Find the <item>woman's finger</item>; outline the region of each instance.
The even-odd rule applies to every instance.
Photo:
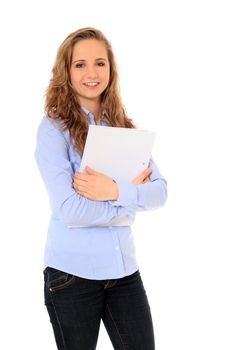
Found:
[[[143,183],[146,183],[151,182],[149,177],[146,177],[143,181]]]
[[[133,179],[132,183],[135,184],[139,184],[143,183],[144,179],[147,178],[148,174],[149,176],[151,172],[151,169],[150,168],[146,168],[143,172],[134,179]]]

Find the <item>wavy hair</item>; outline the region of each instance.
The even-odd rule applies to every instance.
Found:
[[[45,109],[46,115],[53,119],[59,120],[64,130],[69,130],[70,136],[75,148],[82,154],[86,140],[89,125],[89,121],[81,107],[77,94],[71,83],[70,74],[70,70],[71,66],[73,49],[76,43],[82,40],[91,39],[95,39],[104,43],[106,48],[110,67],[110,76],[108,85],[101,95],[101,110],[107,112],[106,115],[108,125],[115,127],[135,128],[132,119],[128,118],[120,96],[119,81],[117,68],[111,44],[107,39],[102,32],[94,28],[89,27],[80,29],[68,35],[59,48],[57,53],[56,58],[51,74],[51,78],[45,93]]]

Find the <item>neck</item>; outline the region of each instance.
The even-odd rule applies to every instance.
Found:
[[[100,121],[102,110],[101,112],[101,108],[100,103],[85,103],[85,100],[82,105],[86,108],[93,114],[94,118],[94,119],[96,123]]]

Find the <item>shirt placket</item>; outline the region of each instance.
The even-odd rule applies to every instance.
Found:
[[[125,273],[125,267],[122,252],[120,246],[120,244],[118,236],[116,230],[117,229],[112,227],[114,226],[110,226],[108,229],[110,230],[112,235],[113,241],[114,251],[116,259],[118,270],[119,275],[124,275]]]

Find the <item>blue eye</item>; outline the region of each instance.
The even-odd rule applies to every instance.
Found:
[[[83,68],[84,64],[80,63],[78,63],[74,66],[77,68]]]

